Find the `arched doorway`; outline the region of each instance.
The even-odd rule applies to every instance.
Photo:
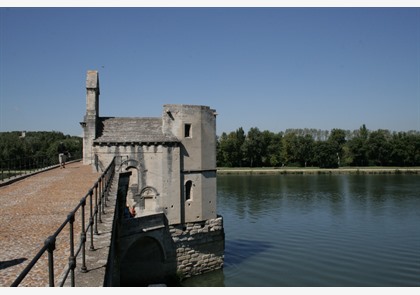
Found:
[[[131,208],[137,208],[134,210],[139,211],[139,205],[140,205],[136,197],[138,195],[139,191],[139,186],[140,172],[139,168],[140,164],[137,160],[130,158],[126,155],[127,159],[123,161],[122,161],[117,170],[118,171],[126,171],[131,172],[131,175],[129,181],[129,186],[128,188],[126,201],[127,205]]]
[[[129,180],[129,186],[127,196],[127,205],[130,207],[134,207],[138,206],[137,201],[135,197],[138,193],[139,188],[138,183],[138,172],[139,174],[137,167],[130,166],[132,167],[128,167],[124,170],[132,172],[130,173],[132,173]]]

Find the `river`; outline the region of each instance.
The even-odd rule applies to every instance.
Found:
[[[420,177],[416,175],[218,175],[218,213],[224,217],[225,241],[225,261],[223,269],[185,280],[182,286],[217,287],[389,287],[420,287]]]

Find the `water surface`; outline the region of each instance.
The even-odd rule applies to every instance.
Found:
[[[270,287],[312,287],[321,286],[356,287],[420,286],[420,177],[415,175],[226,175],[218,177],[218,213],[223,216],[226,237],[225,260],[224,269],[186,280],[183,286]]]

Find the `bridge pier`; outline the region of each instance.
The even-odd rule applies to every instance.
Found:
[[[195,276],[211,271],[223,268],[225,241],[223,226],[223,220],[220,215],[218,218],[200,222],[190,223],[183,225],[175,225],[169,226],[172,238],[175,244],[177,261],[177,273],[184,278]]]
[[[168,220],[163,212],[135,218],[128,218],[124,216],[124,212],[129,180],[131,172],[119,173],[119,178],[117,202],[117,207],[114,219],[113,235],[105,286],[145,286],[164,283],[168,285],[179,283],[179,279],[189,277],[222,268],[224,255],[224,234],[222,217],[210,220],[178,225],[168,225]]]

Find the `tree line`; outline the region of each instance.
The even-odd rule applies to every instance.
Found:
[[[367,129],[363,124],[359,129],[351,131],[340,129],[333,129],[329,131],[314,129],[288,129],[284,132],[275,133],[267,130],[261,131],[256,127],[251,128],[246,134],[242,127],[229,133],[224,132],[217,140],[217,167],[282,167],[286,166],[297,167],[308,167],[335,168],[343,166],[398,166],[402,167],[413,166],[420,166],[420,131],[398,132],[380,129],[373,131]]]
[[[261,131],[256,127],[251,128],[246,134],[242,127],[229,133],[224,132],[217,140],[217,167],[309,167],[332,168],[343,166],[420,166],[420,131],[398,132],[380,129],[373,131],[367,129],[363,124],[359,129],[351,131],[340,129],[325,130],[311,129],[288,129],[283,132],[275,133],[267,130]],[[83,142],[81,137],[66,135],[60,132],[54,131],[25,132],[14,131],[12,132],[0,132],[0,162],[31,157],[39,157],[49,159],[51,163],[56,163],[58,159],[57,148],[59,143],[63,142],[74,160],[82,157]]]
[[[14,161],[30,157],[35,158],[40,158],[48,160],[49,163],[58,163],[58,155],[57,151],[59,143],[63,142],[71,156],[71,159],[80,159],[82,155],[83,142],[81,137],[66,135],[60,132],[54,131],[25,132],[15,131],[10,132],[0,132],[0,163],[5,163],[10,160]]]

